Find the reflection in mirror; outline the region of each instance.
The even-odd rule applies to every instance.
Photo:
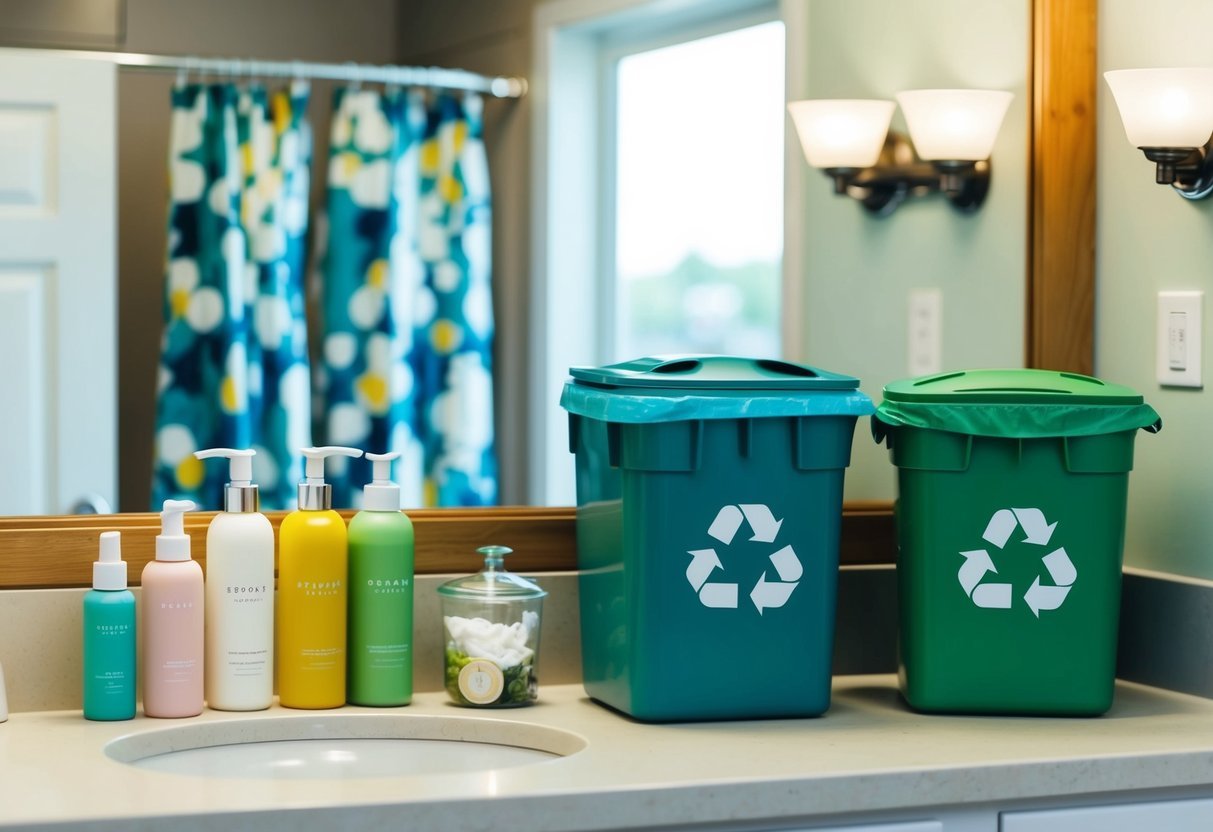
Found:
[[[965,4],[848,2],[790,3],[779,6],[788,29],[788,98],[845,94],[880,96],[915,86],[987,86],[1017,94],[995,150],[997,172],[989,204],[977,222],[950,214],[944,205],[913,205],[886,224],[856,215],[859,206],[837,203],[801,160],[788,170],[789,215],[785,235],[784,356],[859,375],[875,398],[883,381],[906,375],[907,295],[912,288],[943,288],[943,359],[947,364],[1021,363],[1025,327],[1031,336],[1029,351],[1065,326],[1063,304],[1048,303],[1064,320],[1022,319],[1025,269],[1036,275],[1031,299],[1048,297],[1048,270],[1074,275],[1075,268],[1050,258],[1050,241],[1037,239],[1049,202],[1029,202],[1026,140],[1032,103],[1027,77],[1029,3],[997,3],[998,26],[977,17]],[[173,78],[118,72],[114,136],[118,270],[110,298],[90,300],[98,311],[117,298],[117,334],[89,324],[77,357],[117,348],[116,427],[84,405],[45,423],[60,422],[71,436],[48,457],[56,463],[30,481],[49,495],[35,507],[4,494],[3,513],[65,512],[77,497],[94,491],[124,511],[145,510],[151,501],[157,370],[164,305],[169,104]],[[232,55],[267,59],[461,66],[480,73],[532,75],[531,14],[560,2],[522,3],[459,21],[464,38],[453,44],[447,34],[454,12],[439,2],[378,0],[341,10],[321,0],[300,1],[291,20],[277,20],[266,5],[218,0],[197,16],[182,2],[127,2],[119,11],[125,18],[103,48],[185,55]],[[537,458],[527,427],[545,421],[534,402],[556,403],[554,391],[529,396],[524,380],[551,375],[534,363],[527,310],[537,255],[529,254],[528,114],[535,100],[485,103],[484,128],[494,199],[493,235],[496,397],[494,426],[499,440],[501,502],[518,504],[532,494]],[[327,171],[332,83],[313,82],[309,111],[313,135],[311,216],[319,217]],[[892,468],[859,434],[849,496],[889,497]],[[1076,33],[1095,19],[1088,5],[1034,0],[1038,27],[1066,24]],[[80,480],[79,445],[113,449],[107,482],[90,485]],[[52,369],[35,361],[21,377],[30,395],[48,396]],[[1039,89],[1044,96],[1069,94],[1053,83],[1058,67],[1036,54]],[[75,375],[65,363],[56,383],[91,390],[101,374]],[[604,363],[563,346],[553,364]],[[24,306],[0,305],[17,315],[13,332],[37,309],[27,291]],[[37,285],[37,276],[17,275],[5,266],[5,288]],[[101,114],[92,114],[85,134],[105,134]],[[96,47],[67,35],[53,46]],[[45,45],[7,35],[3,45]],[[114,212],[101,207],[92,212],[114,223]],[[69,232],[65,236],[78,248],[88,241]],[[557,463],[572,471],[567,450]],[[1028,239],[1033,241],[1032,262],[1025,262]],[[998,311],[982,319],[974,309]],[[1051,224],[1063,234],[1067,219]]]

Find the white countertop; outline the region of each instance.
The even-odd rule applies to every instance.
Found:
[[[555,727],[581,735],[588,746],[571,756],[492,772],[359,779],[261,780],[197,777],[143,770],[107,758],[102,749],[109,740],[132,733],[245,719],[310,719],[325,713],[384,714],[384,710],[349,707],[333,712],[269,711],[241,715],[208,711],[195,719],[92,723],[74,711],[15,713],[0,729],[0,826],[91,821],[105,828],[163,827],[165,816],[177,816],[172,829],[229,829],[246,824],[265,832],[311,828],[506,829],[586,829],[722,821],[757,821],[954,804],[976,804],[1143,789],[1213,785],[1213,701],[1125,683],[1119,684],[1113,709],[1103,718],[1079,719],[927,716],[911,713],[899,699],[893,676],[837,677],[831,711],[817,719],[657,725],[641,724],[588,701],[579,685],[541,687],[538,705],[506,712],[455,708],[441,692],[420,693],[410,707],[385,712],[432,717],[479,717]]]

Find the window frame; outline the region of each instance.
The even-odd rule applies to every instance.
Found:
[[[621,57],[760,23],[782,20],[785,40],[785,101],[804,97],[807,80],[807,0],[705,0],[689,5],[663,0],[554,0],[537,6],[534,19],[535,57],[530,98],[533,106],[531,251],[532,257],[530,352],[527,495],[530,505],[556,505],[574,502],[574,466],[569,464],[567,417],[557,403],[569,366],[601,363],[618,338],[615,282],[604,277],[614,275],[615,91],[613,66]],[[803,216],[804,171],[797,140],[785,116],[783,253],[781,264],[781,343],[783,356],[795,361],[802,341],[797,314],[803,259],[799,232]]]

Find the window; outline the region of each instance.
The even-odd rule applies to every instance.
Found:
[[[615,95],[606,97],[614,127],[613,181],[603,191],[614,203],[603,207],[613,214],[612,268],[602,277],[614,287],[615,331],[608,361],[679,352],[721,353],[776,357],[780,354],[779,325],[780,264],[783,236],[784,26],[778,20],[653,49],[625,54],[605,67]]]
[[[802,4],[764,0],[711,0],[674,4],[651,0],[551,0],[536,7],[532,105],[535,116],[532,202],[531,371],[529,380],[528,497],[532,504],[560,505],[574,502],[573,471],[567,441],[567,416],[557,404],[570,367],[676,352],[713,352],[779,357],[798,335],[787,324],[799,254],[797,239],[784,232],[800,221],[784,207],[797,204],[798,176],[786,176],[788,130],[785,113],[785,79],[803,76],[803,66],[788,72],[786,39],[805,31]]]

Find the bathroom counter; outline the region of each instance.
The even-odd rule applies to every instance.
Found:
[[[1113,709],[1103,718],[1076,719],[930,716],[911,713],[899,699],[893,676],[838,677],[831,711],[819,719],[659,725],[643,725],[588,701],[579,685],[540,687],[541,701],[531,708],[507,711],[469,710],[448,705],[442,692],[420,693],[411,707],[386,711],[414,716],[472,716],[550,726],[579,734],[589,744],[581,752],[536,764],[473,774],[443,774],[401,778],[284,780],[205,778],[143,770],[109,759],[101,749],[113,738],[188,724],[202,726],[243,719],[309,719],[319,714],[383,714],[384,710],[347,707],[334,712],[269,711],[242,715],[208,711],[194,719],[89,723],[72,711],[15,713],[0,729],[0,826],[91,822],[90,828],[160,828],[171,815],[174,831],[252,826],[261,831],[314,829],[591,829],[730,821],[758,826],[896,810],[920,819],[927,807],[988,806],[1048,798],[1079,798],[1099,804],[1100,796],[1129,790],[1176,789],[1213,794],[1213,701],[1120,682]]]

